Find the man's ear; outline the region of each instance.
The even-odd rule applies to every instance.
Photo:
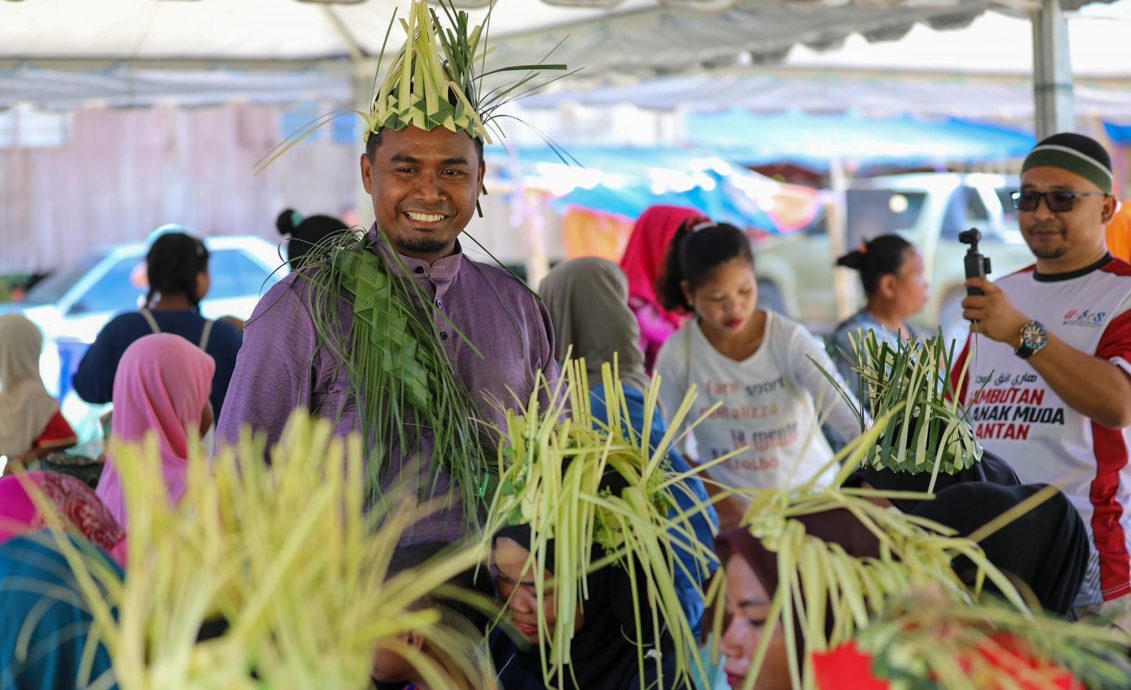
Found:
[[[1104,197],[1104,202],[1102,208],[1102,222],[1106,225],[1110,223],[1119,207],[1119,203],[1114,196],[1109,195]]]
[[[360,158],[360,166],[363,185],[366,192],[372,196],[373,190],[373,169],[372,162],[367,154],[363,153]]]

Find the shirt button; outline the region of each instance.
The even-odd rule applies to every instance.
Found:
[[[415,273],[419,274],[423,274],[425,269],[421,266],[417,266],[414,270],[415,270]]]
[[[448,338],[448,333],[446,332],[440,332],[440,337],[442,341],[446,341]]]
[[[442,301],[438,299],[435,302],[436,307],[438,308],[442,308]]]

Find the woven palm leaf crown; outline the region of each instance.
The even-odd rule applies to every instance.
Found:
[[[377,93],[367,120],[368,132],[373,133],[385,128],[398,130],[411,126],[426,130],[444,127],[454,132],[466,131],[470,137],[490,140],[486,128],[473,103],[475,83],[471,67],[485,56],[476,54],[482,32],[482,25],[467,33],[467,14],[459,11],[456,26],[445,32],[438,27],[438,16],[422,2],[414,2],[407,21],[401,19],[407,38]]]
[[[485,60],[492,50],[484,47],[489,19],[484,24],[471,27],[467,13],[455,10],[449,3],[440,2],[450,26],[442,27],[439,15],[421,0],[414,0],[408,18],[400,22],[407,37],[375,95],[370,111],[366,117],[367,136],[386,128],[398,130],[411,126],[428,131],[442,127],[454,132],[465,132],[474,139],[493,142],[489,133],[495,109],[523,93],[514,94],[544,70],[565,70],[565,65],[535,64],[485,70]],[[509,71],[526,71],[525,77],[485,93],[483,77]]]

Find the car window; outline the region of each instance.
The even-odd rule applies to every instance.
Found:
[[[237,249],[223,249],[213,251],[210,256],[209,267],[211,287],[206,298],[213,299],[227,299],[243,297],[255,297],[279,280],[280,276],[263,267],[244,252]]]
[[[28,291],[23,300],[24,305],[44,305],[56,303],[92,268],[103,259],[104,255],[96,254],[87,257],[76,263],[50,274]]]
[[[846,197],[848,224],[848,245],[854,246],[874,237],[910,229],[915,225],[922,211],[927,196],[925,192],[917,192],[875,189],[848,190]]]
[[[998,232],[996,225],[992,223],[990,213],[976,188],[964,185],[957,188],[948,201],[940,234],[942,240],[957,241],[959,233],[972,227],[978,228],[982,232],[983,237],[996,236]]]
[[[1006,233],[1018,231],[1019,227],[1018,212],[1013,206],[1011,195],[1016,190],[1012,187],[1000,187],[995,189],[996,194],[1000,201],[1002,206],[1003,215],[1002,224],[1003,229]]]
[[[85,313],[126,311],[137,309],[145,295],[145,290],[132,282],[131,279],[141,260],[136,257],[129,257],[118,260],[101,278],[76,300],[68,312],[74,314]]]

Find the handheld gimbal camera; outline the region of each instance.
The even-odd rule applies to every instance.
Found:
[[[981,254],[978,249],[978,244],[983,237],[977,228],[972,228],[959,233],[958,238],[960,242],[969,246],[964,258],[965,268],[966,279],[983,277],[992,272],[990,258]],[[968,295],[980,295],[984,293],[977,288],[967,288]]]

